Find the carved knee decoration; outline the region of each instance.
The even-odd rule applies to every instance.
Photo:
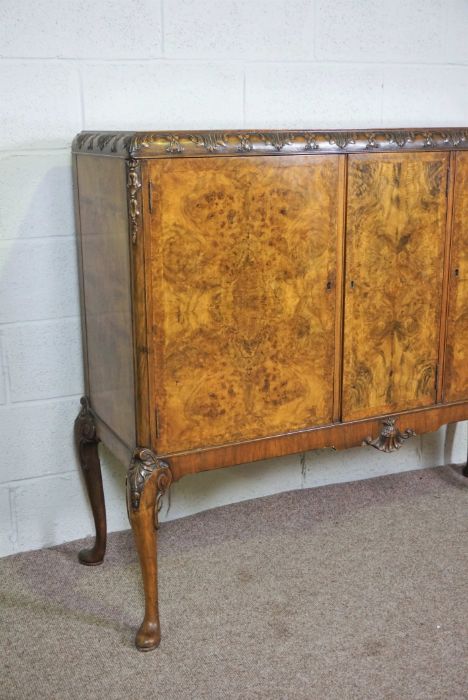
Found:
[[[146,448],[136,448],[128,471],[127,482],[128,487],[130,504],[133,511],[138,511],[143,491],[147,481],[154,473],[156,480],[157,513],[160,510],[162,497],[172,483],[172,474],[169,465],[165,462],[157,458],[151,450]]]

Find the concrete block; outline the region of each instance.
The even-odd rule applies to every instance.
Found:
[[[10,489],[5,487],[0,489],[0,557],[7,556],[14,553],[16,550],[16,542],[14,522],[10,506]]]
[[[83,393],[83,381],[81,331],[81,325],[78,318],[74,318],[47,322],[32,322],[21,325],[8,326],[5,331],[7,347],[7,358],[11,389],[11,401],[16,402],[78,395]]]
[[[447,44],[446,59],[448,62],[468,64],[468,3],[464,0],[450,0],[445,4],[448,15],[447,28]]]
[[[27,480],[14,487],[15,508],[18,536],[17,546],[18,552],[50,546],[93,534],[94,529],[91,511],[84,493],[80,476],[78,472],[35,479]]]
[[[253,65],[246,67],[246,128],[264,127],[277,128],[345,128],[374,127],[380,125],[381,111],[382,68],[372,66],[347,66],[336,64],[317,64]]]
[[[6,355],[4,345],[4,339],[3,334],[4,333],[0,332],[0,405],[5,404],[7,400],[6,383],[6,360],[5,362]]]
[[[0,131],[0,150],[55,147],[70,147],[72,138],[81,128],[81,111],[78,69],[70,63],[62,64],[43,61],[18,61],[2,60],[0,64],[0,93],[4,98],[2,102],[2,127]]]
[[[21,154],[0,157],[0,240],[53,236],[74,235],[73,197],[71,169],[71,153],[67,151],[57,153]]]
[[[368,446],[360,447],[337,451],[327,449],[311,451],[306,454],[304,474],[304,487],[320,486],[332,483],[340,483],[423,468],[421,457],[421,444],[419,436],[409,440],[401,450],[387,454]]]
[[[83,68],[85,129],[140,129],[233,128],[241,126],[243,118],[243,83],[242,68],[215,64],[193,63],[176,63],[140,64],[136,62],[131,64],[92,64]]]
[[[164,26],[165,56],[177,58],[263,60],[313,60],[314,22],[314,4],[308,0],[256,0],[222,0],[173,0],[165,5]]]
[[[317,0],[317,38],[316,57],[320,60],[343,61],[364,61],[368,62],[385,61],[398,63],[413,62],[444,62],[444,28],[446,20],[446,4],[440,0],[395,0],[391,2],[376,2],[372,0],[336,0],[332,2]]]
[[[453,66],[393,66],[384,68],[383,124],[389,127],[414,126],[464,126],[468,112],[468,68]]]
[[[63,238],[52,237],[38,240],[21,240],[0,242],[0,258],[2,262],[2,273],[0,279],[0,295],[2,302],[0,309],[0,323],[75,316],[79,314],[79,301],[76,242],[74,237]]]
[[[45,402],[35,402],[19,405],[8,405],[0,408],[0,443],[2,447],[2,458],[0,462],[0,483],[27,479],[50,474],[58,474],[78,470],[78,463],[74,448],[73,425],[80,407],[78,398]],[[19,453],[25,456],[21,461],[21,470],[17,469]]]
[[[123,0],[113,0],[109,2],[96,2],[92,0],[69,1],[57,0],[24,0],[19,3],[15,0],[2,0],[0,7],[0,56],[15,57],[115,58],[153,58],[161,56],[161,0],[140,0],[137,4]]]
[[[88,496],[80,468],[76,463],[76,468],[73,472],[36,479],[29,479],[14,485],[14,498],[18,532],[17,551],[23,551],[50,546],[95,534],[94,526]],[[101,445],[100,450],[106,505],[108,528],[109,532],[128,529],[129,525],[126,511],[125,488],[125,469]]]

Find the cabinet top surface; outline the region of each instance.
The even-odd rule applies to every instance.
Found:
[[[413,151],[468,149],[468,127],[427,128],[359,130],[258,130],[154,131],[83,131],[74,138],[72,149],[74,153],[132,158],[153,158],[213,156],[286,155],[302,154]]]

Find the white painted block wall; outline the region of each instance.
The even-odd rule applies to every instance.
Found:
[[[51,545],[92,533],[92,521],[72,443],[72,427],[83,385],[69,148],[74,134],[81,129],[289,128],[468,125],[468,0],[266,0],[0,0],[0,555]],[[282,491],[465,460],[466,430],[465,424],[409,441],[401,452],[388,456],[361,447],[338,454],[327,450],[250,465],[187,477],[173,487],[162,516],[170,519],[229,502]],[[102,448],[103,467],[110,530],[126,529],[123,468]]]

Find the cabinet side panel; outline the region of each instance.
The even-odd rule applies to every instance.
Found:
[[[455,165],[455,180],[451,260],[449,278],[449,305],[447,331],[446,360],[444,382],[444,398],[446,402],[460,401],[468,398],[468,153],[458,152],[456,156]]]
[[[77,181],[80,212],[84,310],[87,335],[88,369],[88,381],[92,408],[102,421],[129,447],[135,446],[135,417],[130,265],[125,161],[115,158],[87,156],[77,156]]]
[[[414,154],[374,154],[349,156],[347,218],[343,419],[351,420],[435,404],[443,280],[445,233],[447,205],[446,195],[449,155],[435,152]]]
[[[300,156],[273,158],[253,157],[172,160],[152,162],[150,175],[155,193],[152,220],[152,252],[154,303],[153,345],[157,359],[155,387],[158,410],[159,451],[174,451],[259,437],[331,422],[333,418],[333,396],[335,337],[335,294],[340,171],[340,156]]]

